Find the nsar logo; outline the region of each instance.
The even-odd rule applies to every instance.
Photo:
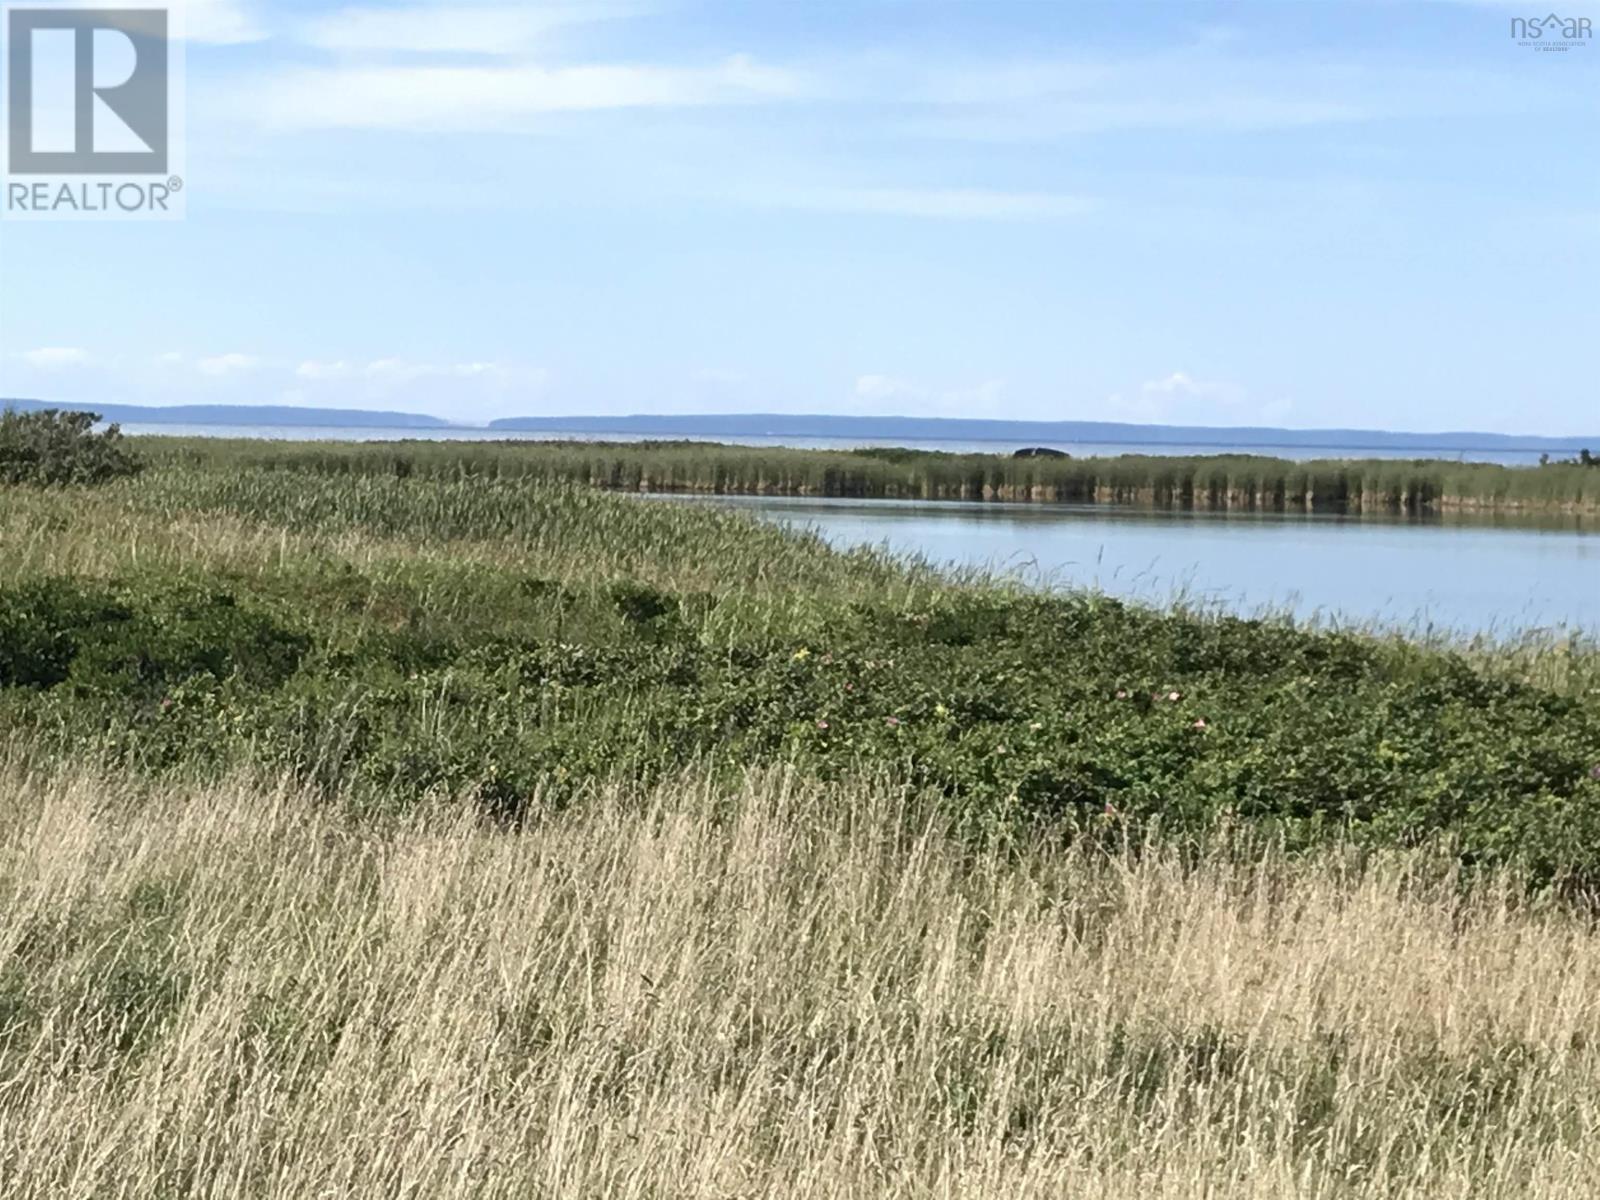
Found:
[[[1553,12],[1543,17],[1533,18],[1520,17],[1511,19],[1510,36],[1522,46],[1542,51],[1563,52],[1586,45],[1593,32],[1591,17],[1564,17]]]

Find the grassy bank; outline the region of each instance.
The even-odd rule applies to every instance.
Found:
[[[296,791],[231,784],[140,791],[76,772],[45,780],[0,774],[0,1078],[0,1188],[14,1200],[132,1196],[726,1197],[743,1196],[1203,1197],[1580,1197],[1593,1195],[1600,1102],[1600,942],[1590,922],[1522,901],[1519,879],[1489,880],[1464,901],[1447,864],[1413,851],[1355,866],[1338,853],[1291,860],[1259,846],[1184,861],[1162,848],[1104,854],[1047,843],[974,851],[939,814],[878,783],[815,785],[768,773],[726,787],[686,778],[643,793],[615,791],[517,832],[484,825],[456,806],[358,821]]]
[[[571,802],[602,781],[659,781],[691,765],[714,772],[781,764],[827,779],[878,769],[941,798],[959,825],[987,836],[1058,822],[1096,832],[1157,824],[1186,835],[1238,820],[1304,846],[1343,836],[1380,846],[1452,838],[1471,861],[1516,864],[1546,879],[1600,880],[1600,658],[1578,643],[1463,649],[1126,605],[1096,594],[1040,595],[827,545],[740,517],[525,479],[331,471],[337,451],[275,447],[274,466],[166,464],[100,489],[12,490],[0,523],[0,723],[42,760],[99,761],[142,774],[201,779],[244,769],[382,809],[440,794],[472,796],[487,812],[514,818],[537,803]]]
[[[143,444],[157,460],[299,470],[314,460],[320,472],[370,475],[558,480],[614,490],[738,494],[1139,504],[1153,507],[1347,513],[1434,513],[1450,511],[1600,513],[1600,470],[1569,464],[1523,467],[1427,460],[1329,460],[1298,462],[1263,456],[1137,456],[1061,459],[955,454],[895,449],[824,451],[667,442],[615,443],[541,442],[372,444],[292,446],[255,441],[216,442],[202,439],[142,439]]]
[[[1578,643],[1452,646],[1128,606],[1097,595],[1046,595],[826,544],[733,514],[448,463],[438,448],[277,447],[199,453],[168,446],[143,474],[97,487],[5,488],[0,498],[0,1195],[11,1196],[1036,1196],[1577,1197],[1592,1194],[1600,1104],[1600,935],[1584,902],[1600,880],[1600,655]]]

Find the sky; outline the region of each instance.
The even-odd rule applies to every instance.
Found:
[[[1069,3],[1065,0],[501,0],[387,6],[192,0],[186,13],[185,218],[178,221],[0,222],[0,394],[75,403],[264,403],[418,411],[471,423],[512,415],[760,411],[1582,434],[1600,433],[1600,38],[1566,53],[1537,53],[1510,35],[1511,20],[1548,9],[1490,0]],[[1559,0],[1558,12],[1600,17],[1595,0]]]

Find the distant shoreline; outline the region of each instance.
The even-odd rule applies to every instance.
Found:
[[[732,437],[869,442],[1009,443],[1049,445],[1175,447],[1228,450],[1332,450],[1370,452],[1505,453],[1571,455],[1586,447],[1600,450],[1600,431],[1591,436],[1514,435],[1463,431],[1416,432],[1361,429],[1294,430],[1272,427],[1145,425],[1090,420],[1054,421],[768,413],[529,417],[501,418],[480,426],[455,423],[439,417],[397,411],[222,405],[150,406],[109,403],[92,406],[105,420],[122,424],[407,431],[465,437],[480,433],[486,441],[505,434],[601,435],[691,439]],[[0,407],[23,409],[84,407],[45,400],[0,398]]]

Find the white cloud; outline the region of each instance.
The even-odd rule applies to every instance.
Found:
[[[330,361],[305,360],[296,367],[295,374],[301,378],[311,380],[323,380],[348,378],[353,372],[350,364],[342,360]]]
[[[1143,392],[1148,395],[1180,397],[1223,397],[1232,391],[1224,385],[1199,381],[1183,371],[1175,371],[1164,377],[1143,384]]]
[[[801,94],[805,84],[796,74],[737,55],[710,66],[592,65],[552,68],[530,64],[449,66],[425,64],[340,65],[299,69],[268,78],[249,97],[250,108],[266,126],[282,129],[345,128],[444,131],[515,129],[541,114],[669,107],[698,107],[782,100]]]
[[[1199,379],[1186,371],[1178,370],[1146,382],[1132,395],[1116,394],[1107,399],[1113,416],[1142,423],[1206,424],[1235,425],[1280,420],[1291,410],[1291,401],[1281,398],[1263,402],[1252,402],[1244,390],[1233,384]]]
[[[259,41],[267,36],[246,5],[238,0],[187,0],[183,7],[183,28],[185,39],[194,42],[216,44],[235,44]]]
[[[224,403],[284,403],[358,409],[393,409],[432,413],[467,422],[523,413],[550,390],[553,375],[545,368],[487,358],[425,361],[394,356],[367,361],[350,356],[317,358],[231,352],[207,355],[173,350],[119,355],[103,349],[49,347],[24,352],[6,351],[0,357],[6,369],[16,364],[19,384],[28,371],[60,370],[38,393],[49,398],[87,402],[96,398],[106,376],[116,379],[117,400],[145,404]],[[67,373],[66,368],[89,367],[81,376]]]
[[[86,350],[74,347],[45,347],[19,353],[18,357],[27,365],[39,370],[50,370],[86,366],[91,361],[90,356]]]
[[[968,416],[988,415],[994,413],[1003,396],[1006,381],[992,378],[965,389],[936,389],[902,378],[878,374],[866,374],[857,378],[853,389],[857,399],[880,407],[884,413],[907,415],[907,409],[916,409],[915,415]]]
[[[855,394],[860,398],[870,400],[886,400],[921,394],[920,390],[906,381],[892,377],[873,374],[859,376],[855,384]]]
[[[1527,14],[1531,8],[1533,15],[1543,15],[1548,10],[1536,7],[1527,0],[1435,0],[1442,4],[1452,4],[1483,8],[1508,8],[1520,10]],[[1563,13],[1595,8],[1600,8],[1600,0],[1565,0],[1557,6],[1557,11]],[[1379,3],[1402,3],[1406,0],[1374,0]]]
[[[775,203],[817,210],[923,218],[969,220],[1002,220],[1054,218],[1080,216],[1095,207],[1091,199],[1069,194],[961,189],[868,188],[777,193],[771,198]]]
[[[694,383],[720,387],[729,387],[741,385],[747,382],[747,377],[743,372],[722,368],[700,368],[691,373],[691,378]]]
[[[455,363],[427,363],[393,357],[370,361],[358,372],[375,385],[386,388],[400,387],[424,379],[447,379],[475,380],[490,385],[513,385],[525,388],[538,388],[544,386],[549,374],[541,368],[519,367],[491,361],[470,361]],[[342,376],[325,370],[323,374],[309,373],[304,369],[308,366],[345,369],[345,363],[330,364],[303,364],[299,373],[305,378],[336,378]]]
[[[636,11],[636,7],[601,3],[547,2],[512,6],[478,5],[415,6],[386,8],[358,7],[343,9],[309,22],[302,30],[302,40],[316,48],[343,53],[405,53],[514,55],[527,52],[547,33],[562,26],[606,20]]]
[[[499,416],[515,415],[549,388],[551,374],[542,368],[484,360],[453,362],[426,362],[389,356],[349,368],[349,382],[327,382],[342,377],[326,373],[315,378],[322,385],[315,403],[331,403],[334,395],[342,405],[395,407],[436,413],[457,421],[477,421]]]
[[[1205,82],[1196,82],[1189,94],[1163,98],[1105,96],[1019,105],[1003,113],[978,107],[949,108],[932,117],[906,123],[909,131],[984,141],[1048,142],[1087,134],[1146,129],[1200,129],[1231,132],[1249,132],[1367,121],[1387,115],[1383,105],[1336,95],[1321,98],[1261,93],[1230,93]]]
[[[369,362],[363,369],[363,374],[372,379],[387,382],[408,382],[435,372],[436,368],[423,364],[412,363],[398,358],[386,358]]]
[[[1387,65],[1379,72],[1356,56],[1286,49],[1270,54],[1251,53],[1251,40],[1232,32],[1191,28],[1189,39],[1132,53],[1047,58],[991,57],[960,53],[935,59],[887,55],[871,62],[836,63],[826,82],[829,90],[862,104],[894,104],[884,119],[901,134],[1000,142],[1044,143],[1115,131],[1201,129],[1234,134],[1433,116],[1522,112],[1571,104],[1563,89],[1546,87],[1525,73],[1432,60]]]
[[[233,374],[252,371],[262,366],[261,360],[255,356],[239,353],[228,353],[200,359],[195,364],[197,371],[209,376],[221,377]]]

